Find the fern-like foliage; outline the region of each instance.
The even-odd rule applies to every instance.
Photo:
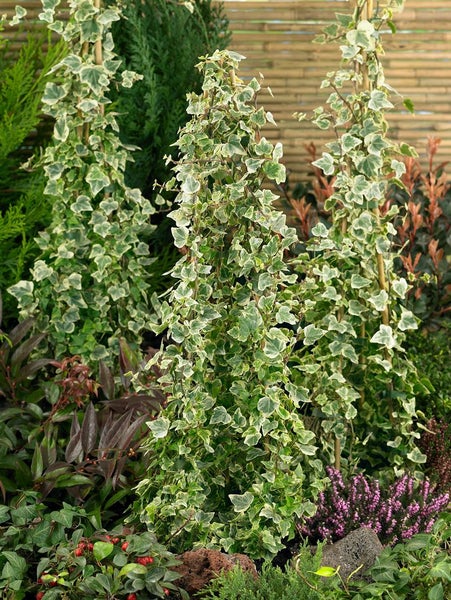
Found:
[[[44,185],[42,176],[38,173],[31,174],[20,166],[40,137],[42,118],[40,111],[41,99],[45,85],[51,76],[50,71],[53,65],[61,59],[65,51],[65,45],[61,42],[55,44],[45,35],[29,35],[18,52],[13,52],[7,39],[0,40],[0,254],[2,258],[0,262],[0,289],[5,289],[20,279],[28,269],[38,250],[33,239],[49,222],[51,206],[43,194]],[[4,318],[7,322],[13,311],[12,299],[8,295],[5,299]],[[32,135],[34,140],[30,143]]]
[[[126,175],[127,184],[141,189],[146,197],[151,198],[154,181],[163,183],[170,177],[164,156],[175,153],[172,144],[176,141],[178,129],[186,123],[186,93],[200,90],[201,82],[199,71],[194,67],[198,62],[198,57],[226,47],[229,41],[228,22],[224,15],[222,4],[211,0],[196,0],[193,13],[179,3],[162,0],[130,0],[125,11],[126,19],[117,24],[113,31],[116,50],[123,60],[123,68],[139,72],[144,78],[129,89],[123,89],[113,98],[119,113],[119,125],[123,141],[137,146],[141,149],[133,153],[134,162],[129,164]]]

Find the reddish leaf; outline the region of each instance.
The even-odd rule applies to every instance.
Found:
[[[24,342],[16,349],[12,355],[11,360],[11,367],[20,366],[24,360],[39,344],[43,340],[46,335],[45,333],[35,334],[37,335],[32,336]]]
[[[108,400],[112,400],[114,397],[115,387],[114,382],[114,378],[110,370],[106,364],[102,361],[100,361],[99,366],[99,382],[105,396]]]
[[[83,456],[83,450],[81,440],[81,430],[76,413],[74,413],[71,425],[70,438],[65,451],[65,458],[68,463],[70,463],[81,460]]]
[[[90,402],[87,407],[81,428],[81,442],[83,450],[86,455],[90,453],[95,446],[97,437],[98,430],[97,415],[92,402]]]
[[[11,331],[8,336],[11,343],[14,346],[22,340],[32,327],[35,319],[31,318],[26,319],[22,321],[15,327]]]

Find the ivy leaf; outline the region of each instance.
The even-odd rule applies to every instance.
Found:
[[[274,359],[279,358],[285,349],[289,341],[286,335],[278,328],[273,327],[270,328],[266,337],[263,349],[264,354],[268,357]]]
[[[326,176],[332,175],[334,173],[335,167],[334,159],[332,155],[326,152],[322,156],[321,158],[317,160],[312,162],[312,166],[313,165],[321,169]]]
[[[319,328],[312,324],[309,324],[304,329],[304,345],[311,345],[315,343],[325,335],[326,331]]]
[[[238,340],[244,342],[263,324],[263,320],[259,311],[255,303],[250,303],[241,313],[238,320],[238,324],[229,330],[229,335]]]
[[[393,331],[391,326],[381,324],[379,329],[372,337],[370,340],[373,343],[381,345],[389,349],[393,349],[396,345],[396,340],[393,334]]]
[[[51,106],[55,105],[63,99],[67,94],[67,90],[65,87],[56,84],[52,82],[47,82],[42,99],[43,103]]]
[[[80,81],[88,86],[93,93],[97,96],[102,95],[104,89],[108,87],[109,80],[104,67],[100,65],[92,65],[88,64],[79,69],[79,73]]]
[[[254,496],[251,492],[247,492],[243,494],[229,494],[229,497],[234,507],[235,512],[244,512],[250,507],[254,500]]]
[[[368,102],[368,107],[373,110],[378,111],[382,111],[386,109],[390,109],[393,108],[393,104],[388,100],[386,93],[380,90],[372,90],[370,94],[370,99]]]
[[[353,274],[351,277],[351,287],[354,289],[360,289],[366,287],[367,287],[371,284],[370,280],[357,274]]]
[[[169,429],[170,423],[169,419],[163,416],[160,416],[154,421],[147,422],[147,425],[156,439],[164,438],[167,434]]]
[[[344,153],[347,153],[355,148],[361,144],[361,139],[358,138],[348,133],[346,133],[342,136],[341,141],[342,148]]]
[[[188,194],[194,194],[199,191],[201,186],[199,181],[192,176],[193,175],[188,175],[183,182],[181,188],[182,191]]]
[[[213,412],[210,420],[210,424],[213,425],[221,424],[225,425],[229,424],[232,420],[232,418],[227,411],[225,407],[221,406],[218,406],[213,409]]]
[[[72,211],[76,213],[80,213],[84,211],[88,212],[93,210],[89,197],[85,195],[81,195],[77,197],[76,201],[71,204],[70,207]]]
[[[275,411],[278,406],[278,403],[268,396],[264,396],[258,401],[257,406],[258,410],[266,417],[271,415]]]
[[[402,312],[401,317],[398,323],[398,327],[401,331],[412,330],[418,329],[418,324],[417,319],[414,314],[410,311],[402,307]]]
[[[97,22],[105,26],[106,25],[110,25],[112,22],[120,20],[120,17],[117,10],[111,9],[105,9],[97,18]]]
[[[60,116],[57,120],[54,126],[54,133],[53,131],[54,138],[60,142],[65,142],[69,135],[70,131],[67,121],[66,116]]]
[[[279,184],[284,182],[286,178],[286,170],[285,166],[277,162],[270,161],[263,164],[263,170],[267,177],[272,180]]]
[[[107,174],[97,165],[93,164],[89,168],[88,172],[86,176],[86,180],[90,187],[91,193],[95,196],[106,187],[110,184],[110,180]]]
[[[188,228],[184,226],[179,226],[181,227],[171,228],[172,237],[173,235],[174,245],[178,248],[182,248],[186,246],[188,241],[190,232]]]
[[[397,177],[399,180],[406,171],[406,167],[404,163],[395,159],[394,158],[391,162],[391,168],[394,170],[396,179]]]

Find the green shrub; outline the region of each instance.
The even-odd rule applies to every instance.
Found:
[[[353,600],[363,600],[375,598],[383,598],[401,600],[445,600],[451,596],[451,559],[449,553],[451,541],[451,530],[448,516],[437,521],[432,532],[428,534],[418,534],[403,544],[399,544],[392,548],[386,548],[376,560],[375,565],[368,571],[368,575],[371,579],[359,583],[354,580],[347,590],[335,591],[335,598],[349,598]]]
[[[101,528],[83,508],[62,504],[62,508],[52,511],[40,504],[36,493],[25,492],[12,500],[8,506],[0,504],[0,592],[3,600],[20,600],[31,597],[46,600],[78,600],[82,597],[98,600],[108,600],[119,597],[124,598],[129,594],[137,600],[153,600],[166,597],[172,591],[178,589],[174,582],[179,576],[172,568],[179,563],[150,533],[126,531],[121,528],[109,532]]]
[[[29,35],[17,53],[11,52],[9,42],[0,39],[0,253],[2,257],[0,265],[0,290],[4,290],[25,276],[39,250],[33,238],[50,222],[51,203],[43,194],[44,182],[42,173],[31,173],[20,167],[27,157],[30,150],[23,149],[28,136],[37,131],[42,123],[41,100],[46,83],[56,77],[51,72],[52,67],[62,58],[66,51],[66,47],[63,41],[55,43],[46,34],[40,35]],[[17,317],[12,297],[7,295],[3,312],[4,322]]]
[[[418,371],[421,375],[422,386],[417,389],[416,397],[418,408],[425,414],[427,419],[434,417],[448,420],[451,409],[451,348],[449,342],[451,323],[448,319],[441,319],[442,327],[437,330],[424,328],[415,332],[409,332],[406,338],[406,346],[407,356],[416,366]]]

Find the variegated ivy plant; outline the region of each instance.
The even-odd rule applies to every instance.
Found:
[[[272,207],[276,196],[264,186],[264,181],[282,182],[286,171],[279,161],[283,152],[279,143],[275,147],[259,132],[273,117],[255,104],[260,85],[255,79],[246,84],[235,75],[242,56],[232,52],[217,52],[199,64],[204,73],[203,94],[189,96],[188,113],[193,116],[180,133],[178,145],[182,157],[176,165],[172,186],[178,190],[177,207],[172,213],[174,241],[184,254],[171,272],[177,283],[158,308],[159,330],[167,330],[171,343],[156,359],[167,374],[163,378],[170,400],[164,415],[151,423],[147,446],[151,456],[149,475],[139,486],[143,518],[164,539],[172,536],[174,547],[188,549],[197,544],[221,547],[228,551],[245,551],[254,557],[272,555],[282,548],[281,539],[294,534],[294,515],[300,517],[315,511],[315,506],[304,493],[307,486],[312,490],[321,485],[321,464],[315,457],[314,434],[305,427],[299,408],[307,398],[305,389],[291,385],[288,361],[293,351],[300,308],[293,285],[298,277],[288,269],[284,256],[297,239],[294,229],[286,227],[285,216]]]
[[[99,0],[70,0],[67,8],[59,10],[60,0],[42,0],[42,11],[38,17],[53,31],[61,35],[68,44],[69,54],[53,69],[58,80],[47,84],[43,100],[44,112],[55,119],[53,139],[38,163],[44,168],[47,179],[45,191],[53,200],[52,223],[38,238],[41,253],[31,272],[32,280],[19,282],[8,290],[17,298],[22,315],[35,315],[40,328],[48,331],[50,342],[59,356],[66,354],[80,354],[87,360],[108,359],[120,335],[137,342],[147,319],[150,259],[146,239],[152,228],[149,221],[153,208],[137,189],[129,189],[124,182],[124,168],[131,152],[120,141],[114,112],[109,109],[108,92],[111,85],[131,86],[136,76],[133,72],[125,72],[118,76],[119,65],[110,31],[111,22],[121,19],[120,5],[111,4],[105,9]]]
[[[310,400],[315,408],[310,414],[322,423],[322,442],[339,468],[342,455],[350,458],[350,446],[366,441],[370,451],[360,445],[358,451],[376,465],[390,453],[393,463],[401,465],[408,459],[421,463],[425,458],[414,445],[417,434],[412,428],[415,412],[414,391],[418,381],[414,367],[407,360],[402,346],[406,331],[418,327],[413,314],[402,306],[409,285],[395,273],[390,238],[395,232],[391,223],[396,209],[385,210],[387,182],[398,182],[405,169],[402,157],[412,155],[415,151],[405,144],[395,145],[389,138],[385,113],[394,106],[390,98],[392,90],[386,82],[380,58],[383,54],[380,30],[395,29],[392,22],[393,10],[402,7],[402,0],[387,0],[374,6],[372,0],[356,0],[354,14],[339,14],[335,23],[326,29],[322,42],[339,41],[342,55],[342,68],[328,75],[321,87],[331,90],[325,107],[316,108],[314,121],[319,128],[332,130],[335,139],[327,145],[327,151],[314,163],[327,176],[335,176],[335,192],[325,203],[332,216],[332,226],[328,229],[322,222],[314,228],[308,255],[299,258],[301,271],[307,274],[298,292],[304,308],[303,338],[304,350],[297,356],[300,382],[310,390]]]

